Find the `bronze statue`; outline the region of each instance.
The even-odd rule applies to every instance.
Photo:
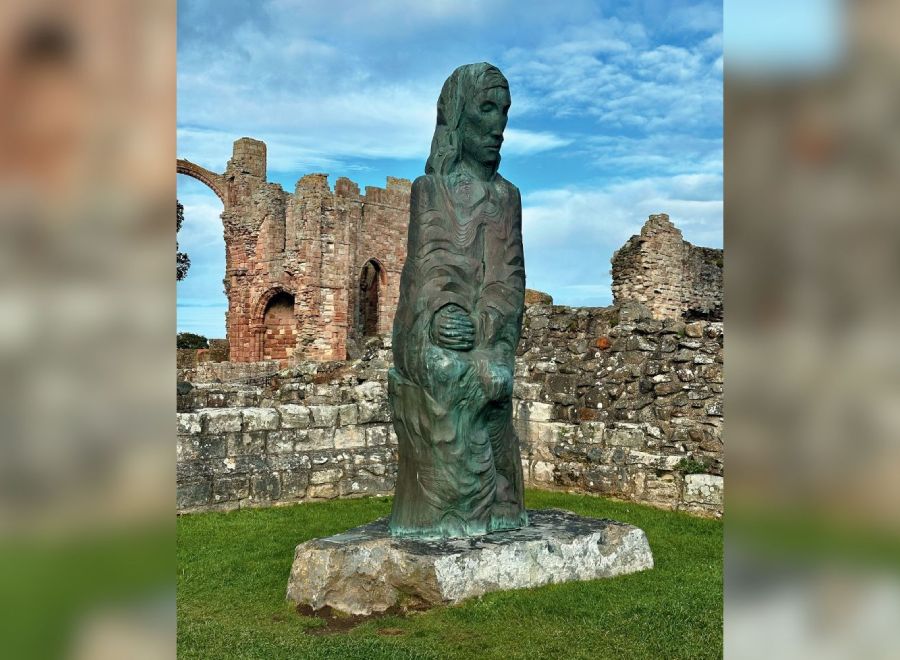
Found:
[[[521,230],[521,200],[519,190],[497,173],[510,98],[507,80],[495,66],[482,62],[457,68],[444,84],[437,105],[437,123],[425,174],[412,185],[408,247],[393,330],[394,367],[389,374],[389,393],[399,445],[399,471],[390,526],[392,535],[431,538],[472,536],[528,525],[523,498],[523,476],[518,440],[512,425],[512,396],[515,352],[519,340],[524,306],[525,275]]]

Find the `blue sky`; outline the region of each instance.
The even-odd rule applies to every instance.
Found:
[[[178,7],[178,156],[222,172],[236,137],[252,136],[267,142],[269,178],[292,190],[297,179],[307,172],[328,172],[330,183],[345,175],[361,185],[384,185],[386,175],[413,179],[423,173],[435,121],[435,106],[441,84],[457,65],[484,60],[499,66],[509,79],[512,101],[500,172],[522,190],[527,286],[551,293],[560,305],[608,305],[611,301],[609,268],[613,251],[639,229],[650,213],[667,212],[693,244],[722,247],[722,7],[720,2],[567,2],[404,0],[369,2],[274,0],[253,3],[198,0],[180,0]],[[203,184],[179,175],[177,191],[187,218],[178,239],[193,261],[187,279],[178,285],[178,329],[224,338],[224,254],[219,201]]]

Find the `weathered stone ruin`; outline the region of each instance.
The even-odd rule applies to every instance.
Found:
[[[527,485],[595,493],[696,513],[715,514],[721,511],[723,475],[722,409],[723,323],[652,320],[646,307],[632,303],[611,308],[575,308],[538,303],[528,305],[517,360],[514,411]],[[387,398],[387,370],[391,363],[388,337],[370,338],[361,357],[356,361],[306,362],[281,371],[277,362],[241,363],[205,363],[179,373],[193,385],[178,396],[178,506],[181,511],[223,509],[348,496],[392,494],[397,467],[397,442]]]
[[[367,188],[364,196],[349,179],[340,178],[331,191],[324,174],[303,176],[292,195],[265,180],[265,144],[242,137],[223,176],[181,160],[177,169],[210,185],[224,202],[230,362],[204,361],[179,353],[177,475],[179,512],[219,510],[348,496],[392,494],[397,470],[397,447],[386,390],[391,328],[406,244],[410,182],[389,177],[387,189]],[[594,493],[705,515],[721,514],[723,483],[723,396],[722,251],[691,246],[664,215],[656,215],[613,256],[613,307],[577,308],[554,305],[549,295],[528,290],[524,325],[516,361],[514,418],[521,445],[526,485]]]
[[[341,360],[353,354],[354,345],[368,336],[390,332],[399,290],[399,277],[405,259],[408,221],[410,181],[388,177],[386,188],[367,187],[362,195],[357,184],[342,176],[331,189],[326,174],[308,174],[299,180],[292,194],[266,179],[266,143],[249,138],[235,140],[232,157],[221,175],[184,160],[177,160],[177,172],[196,178],[210,187],[224,204],[222,217],[226,252],[225,292],[228,300],[226,327],[230,362],[248,362],[271,359],[286,364],[292,359]]]
[[[615,304],[630,300],[646,304],[655,319],[700,319],[723,320],[723,250],[695,246],[683,240],[681,231],[671,223],[667,214],[650,215],[639,235],[632,236],[612,257],[612,290]]]
[[[236,140],[224,174],[215,173],[184,159],[177,160],[177,172],[195,178],[210,187],[223,203],[222,219],[226,251],[226,270],[223,282],[228,302],[226,329],[230,362],[277,360],[284,365],[303,360],[342,360],[355,357],[367,337],[390,333],[399,293],[399,277],[405,260],[411,182],[388,176],[386,188],[367,187],[362,195],[357,184],[341,176],[332,190],[325,174],[308,174],[298,181],[293,195],[266,179],[266,144],[247,137]],[[645,304],[655,318],[722,320],[723,251],[690,245],[665,214],[652,215],[643,228],[612,256],[613,302],[636,301]]]

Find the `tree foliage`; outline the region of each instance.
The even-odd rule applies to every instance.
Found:
[[[208,339],[204,336],[188,332],[177,333],[177,349],[194,349],[209,348]]]
[[[191,264],[189,256],[186,253],[178,251],[178,243],[176,238],[176,255],[177,277],[177,281],[183,280],[186,276]],[[184,208],[182,204],[176,200],[177,206],[177,225],[176,234],[181,229],[184,219]]]

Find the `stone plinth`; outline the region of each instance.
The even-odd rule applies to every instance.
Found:
[[[567,511],[552,509],[528,512],[530,523],[525,529],[493,533],[475,538],[429,541],[391,538],[385,518],[331,537],[304,542],[297,547],[287,589],[287,599],[317,610],[327,606],[339,611],[356,615],[367,615],[393,608],[420,608],[458,602],[493,591],[534,587],[546,584],[604,578],[653,568],[653,558],[644,532],[637,527],[613,521],[581,517]]]

